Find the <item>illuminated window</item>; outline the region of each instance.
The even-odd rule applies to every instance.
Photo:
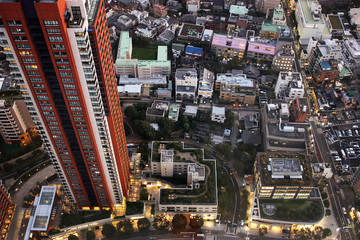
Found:
[[[259,46],[256,46],[253,48],[258,49],[259,49]]]

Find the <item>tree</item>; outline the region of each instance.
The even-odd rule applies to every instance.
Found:
[[[193,229],[199,229],[203,226],[204,222],[202,217],[201,216],[197,216],[197,215],[191,218],[190,219],[190,227]]]
[[[232,111],[228,110],[227,110],[225,114],[226,119],[224,123],[225,123],[226,128],[231,129],[234,123],[234,113]]]
[[[139,219],[137,223],[139,231],[148,231],[151,225],[150,220],[149,222],[148,218],[142,218],[140,219]]]
[[[332,233],[330,229],[329,228],[325,228],[322,233],[322,237],[325,238],[331,236]]]
[[[71,234],[68,236],[68,240],[79,240],[79,237],[75,235]]]
[[[168,118],[163,118],[159,121],[159,125],[161,130],[161,137],[166,138],[170,138],[172,132],[174,128],[174,124],[173,121]]]
[[[259,230],[259,235],[261,236],[265,236],[268,232],[267,228],[264,226],[262,227],[260,227]]]
[[[114,235],[116,231],[115,227],[111,224],[104,224],[101,232],[102,232],[103,235],[107,237],[110,237]]]
[[[229,61],[227,63],[227,69],[230,70],[236,69],[240,70],[241,69],[244,62],[244,60],[242,59],[236,58],[238,57],[234,57]]]
[[[149,200],[149,194],[146,187],[142,188],[142,189],[140,193],[140,199],[141,201],[145,201]]]
[[[184,129],[187,133],[189,131],[190,127],[189,123],[185,123],[183,126]]]
[[[94,231],[90,230],[92,231],[87,231],[86,234],[86,240],[94,240],[96,236],[95,235]]]
[[[141,136],[142,138],[147,139],[152,139],[154,138],[156,134],[155,133],[155,129],[151,126],[149,122],[142,120],[135,120],[135,132]]]
[[[177,214],[173,217],[172,224],[173,228],[178,230],[182,229],[186,229],[185,228],[187,224],[187,220],[186,217],[182,214]]]
[[[128,220],[124,220],[120,221],[117,225],[117,229],[119,233],[123,235],[127,235],[133,232],[134,230],[132,225],[130,221]]]
[[[124,112],[126,117],[130,119],[131,120],[133,120],[138,119],[139,115],[139,113],[137,109],[133,106],[129,106],[125,108]]]
[[[329,208],[330,204],[328,200],[325,200],[323,201],[325,208]]]
[[[158,230],[164,230],[168,228],[169,224],[169,222],[165,216],[166,215],[159,214],[161,215],[156,215],[154,219],[154,227]]]

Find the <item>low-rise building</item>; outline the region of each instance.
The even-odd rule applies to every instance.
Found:
[[[191,57],[199,58],[203,56],[203,48],[191,46],[192,45],[188,45],[187,47],[186,45],[185,51],[185,55]]]
[[[218,34],[214,34],[212,41],[212,48],[215,52],[218,57],[222,57],[226,59],[230,59],[234,57],[243,58],[245,51],[247,43],[246,39],[235,37],[229,37],[225,35]]]
[[[261,30],[260,37],[263,38],[270,39],[274,39],[274,40],[278,39],[279,35],[282,30],[288,29],[284,12],[281,6],[282,5],[280,5],[273,9],[269,9],[267,13],[266,19],[262,25]]]
[[[341,39],[344,35],[344,28],[341,20],[339,15],[337,14],[328,14],[326,19],[329,27],[330,32],[332,36],[332,38],[337,38]]]
[[[153,12],[155,16],[159,17],[163,17],[167,16],[167,10],[166,6],[159,4],[153,4]]]
[[[224,123],[226,119],[225,111],[225,107],[219,107],[213,106],[212,108],[211,117],[211,121],[219,122],[220,123]]]
[[[166,101],[156,100],[152,103],[151,107],[148,107],[146,111],[146,120],[150,122],[157,122],[161,120],[161,119],[165,117],[169,109],[170,103],[171,102]]]
[[[359,40],[353,39],[348,39],[343,41],[342,46],[342,50],[343,60],[350,69],[354,75],[360,75],[360,47]]]
[[[186,7],[189,13],[195,13],[199,11],[200,5],[200,0],[186,0]]]
[[[257,37],[251,37],[250,41],[248,42],[247,57],[248,58],[267,61],[272,61],[275,55],[276,51],[276,40],[264,39]]]
[[[179,120],[178,119],[180,108],[180,104],[175,103],[171,103],[173,104],[170,104],[169,109],[168,118],[175,122]]]
[[[314,38],[323,40],[331,38],[331,34],[325,18],[322,13],[322,9],[320,5],[317,0],[299,0],[296,5],[295,14],[296,19],[299,27],[297,27],[300,38],[299,40],[301,45],[307,45],[311,37],[316,37]]]
[[[218,199],[217,194],[217,186],[216,161],[211,159],[204,159],[203,149],[198,149],[184,148],[184,144],[179,142],[152,142],[151,167],[151,171],[154,177],[157,175],[166,178],[186,176],[185,187],[183,186],[160,189],[159,202],[158,208],[160,213],[175,214],[179,213],[194,214],[200,215],[207,219],[215,219],[217,214]]]
[[[351,184],[354,190],[357,197],[359,198],[360,196],[360,167],[358,167],[354,173],[352,178],[351,180]]]
[[[276,101],[277,103],[268,104],[262,110],[261,118],[262,122],[263,144],[264,150],[267,151],[300,152],[307,152],[310,142],[310,138],[311,132],[309,123],[297,122],[292,122],[292,120],[288,103],[281,101]]]
[[[196,98],[196,94],[197,90],[198,82],[197,72],[196,69],[190,68],[181,68],[176,70],[175,77],[175,87],[176,101],[189,100],[193,100],[193,102]]]
[[[32,209],[25,234],[24,239],[29,239],[31,234],[38,237],[42,236],[47,234],[50,229],[51,222],[53,219],[52,215],[54,206],[57,200],[57,186],[43,186],[40,193],[38,197],[35,197]]]
[[[286,71],[291,72],[293,69],[293,65],[295,61],[295,53],[293,49],[291,44],[290,44],[282,46],[282,49],[277,52],[273,59],[272,65],[272,69],[278,71]]]
[[[330,60],[328,61],[323,61],[319,63],[318,69],[316,69],[313,75],[313,80],[316,86],[328,87],[332,87],[334,85],[335,81],[337,78],[339,73],[338,66],[338,62],[335,60]]]
[[[288,102],[296,98],[301,98],[303,97],[305,92],[301,74],[297,72],[280,72],[278,78],[275,88],[275,92],[276,98],[281,99],[283,99]]]
[[[256,190],[256,194],[258,198],[289,199],[308,199],[314,188],[312,177],[308,160],[306,155],[301,153],[284,153],[279,152],[275,153],[258,153],[255,165]]]
[[[123,86],[118,86],[118,90],[120,98],[127,99],[140,99],[142,96],[142,86],[140,85],[125,85]]]
[[[185,109],[184,116],[196,117],[198,111],[198,107],[196,106],[186,105]]]
[[[129,35],[129,31],[121,31],[120,39],[117,53],[117,57],[115,63],[115,68],[117,76],[122,74],[126,74],[130,76],[141,78],[149,78],[155,74],[160,74],[164,75],[169,76],[171,72],[171,62],[168,58],[168,51],[167,46],[158,46],[157,56],[157,60],[146,60],[132,59],[132,39]]]
[[[178,37],[179,40],[192,41],[200,41],[202,38],[202,36],[205,28],[206,27],[193,24],[187,23],[183,23],[181,27],[179,32]]]
[[[292,122],[301,122],[299,123],[308,122],[310,115],[310,110],[308,104],[308,99],[306,98],[295,98],[295,99],[291,101],[289,106],[290,114],[289,120]]]
[[[26,146],[32,142],[31,137],[28,130],[35,129],[35,125],[32,119],[23,99],[14,99],[7,100],[0,100],[0,133],[5,142],[9,144],[18,144],[21,146]]]
[[[220,73],[217,74],[216,83],[215,89],[220,92],[220,100],[226,102],[240,102],[238,103],[253,105],[255,102],[256,95],[256,91],[257,87],[254,80],[247,78],[246,74],[232,73],[228,73],[224,74]]]
[[[175,36],[174,32],[169,29],[165,29],[161,34],[159,34],[158,38],[157,38],[159,42],[162,42],[166,44],[170,44],[175,37]]]
[[[215,77],[214,73],[205,68],[200,72],[199,84],[198,89],[198,97],[200,98],[211,99],[212,97],[214,85],[214,81]]]
[[[268,13],[266,12],[270,9],[273,9],[280,5],[281,3],[281,1],[279,0],[256,0],[255,2],[255,6],[256,10],[264,13]]]
[[[6,240],[7,238],[8,230],[10,229],[11,221],[14,215],[15,205],[14,207],[13,202],[7,189],[1,180],[0,181],[0,203],[1,201],[0,208],[0,217],[1,215],[0,227],[1,239]]]

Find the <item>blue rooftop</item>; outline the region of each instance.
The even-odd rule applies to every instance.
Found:
[[[186,46],[185,53],[188,54],[198,55],[201,56],[203,52],[203,48],[196,47],[192,46]]]
[[[325,70],[330,70],[331,68],[331,66],[329,62],[327,61],[322,61],[320,64],[322,69]]]

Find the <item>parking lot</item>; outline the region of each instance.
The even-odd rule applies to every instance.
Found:
[[[326,140],[329,147],[330,153],[333,161],[338,173],[341,173],[353,171],[356,167],[360,166],[360,124],[348,124],[346,125],[340,125],[328,127],[324,128],[324,135]]]

